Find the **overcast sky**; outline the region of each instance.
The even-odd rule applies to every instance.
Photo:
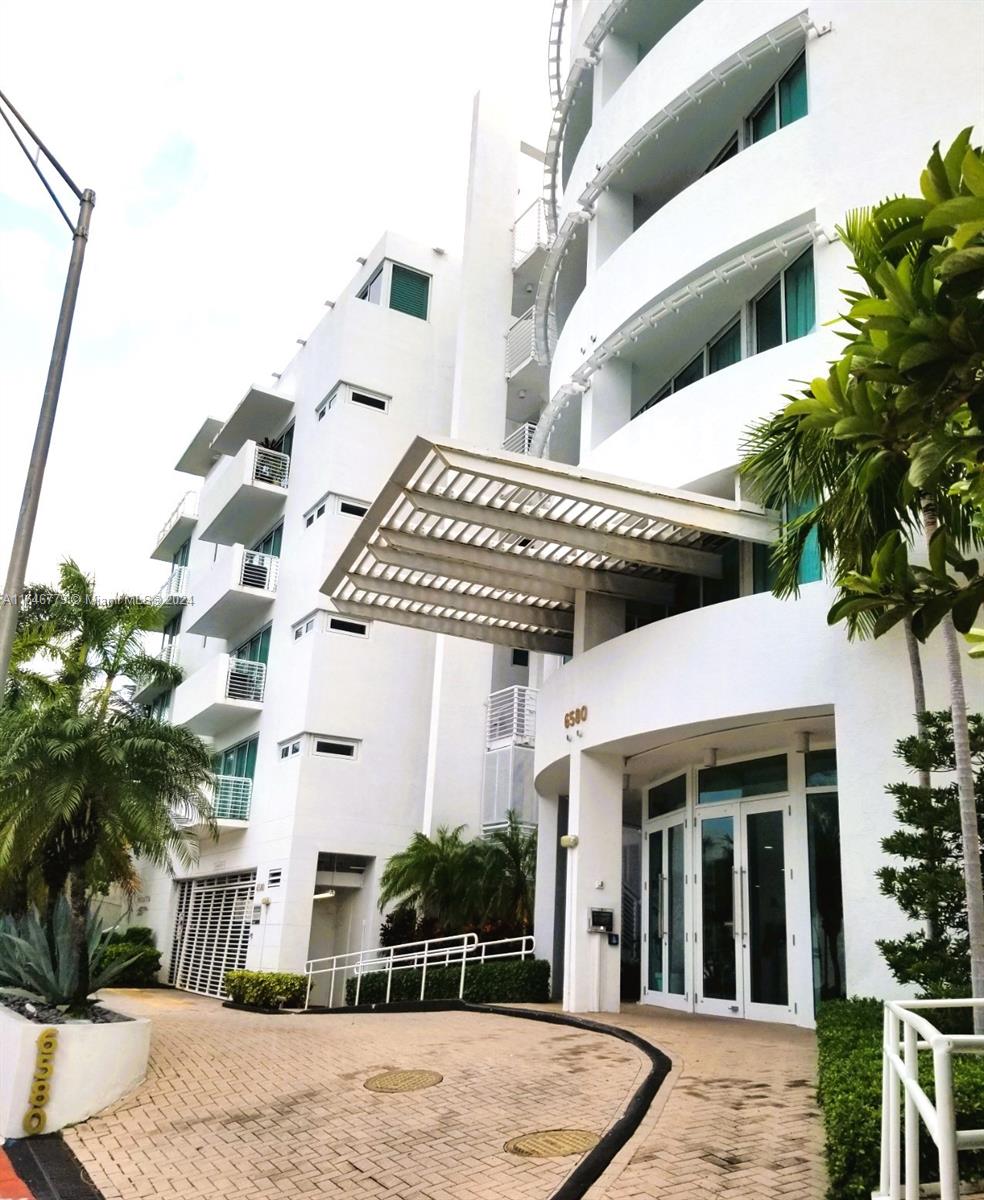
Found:
[[[71,555],[96,576],[101,592],[157,590],[165,568],[148,560],[154,536],[191,479],[173,473],[173,464],[204,416],[226,417],[252,382],[269,384],[323,313],[323,303],[339,291],[386,227],[451,248],[460,244],[473,94],[484,86],[507,84],[525,114],[523,137],[543,147],[548,116],[545,52],[550,0],[214,0],[157,5],[101,0],[83,10],[59,0],[36,5],[0,0],[0,86],[79,184],[97,191],[97,203],[29,573],[30,580],[52,579],[58,560]],[[0,129],[0,587],[6,566],[70,251],[70,234],[4,126]]]

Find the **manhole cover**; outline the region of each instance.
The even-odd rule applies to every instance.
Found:
[[[504,1147],[507,1152],[526,1157],[559,1157],[585,1153],[595,1147],[599,1141],[599,1136],[588,1131],[575,1129],[554,1129],[523,1134],[508,1141]]]
[[[372,1077],[365,1082],[364,1087],[371,1091],[390,1093],[407,1092],[427,1088],[442,1082],[443,1076],[437,1072],[425,1070],[396,1070],[382,1073]]]

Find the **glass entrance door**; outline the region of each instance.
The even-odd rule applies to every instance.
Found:
[[[790,1019],[789,981],[788,872],[786,868],[787,806],[774,800],[718,806],[698,812],[695,854],[696,1011],[774,1021]]]
[[[687,884],[689,873],[685,817],[681,815],[650,824],[646,833],[647,873],[643,924],[644,974],[644,1001],[674,1007],[690,1009],[692,1000],[688,963],[687,911],[688,907]]]

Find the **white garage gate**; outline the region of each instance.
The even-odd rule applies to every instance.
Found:
[[[208,876],[179,882],[177,911],[169,972],[169,982],[179,988],[214,997],[224,997],[223,982],[225,971],[245,968],[250,932],[250,926],[256,874],[255,869],[233,874]]]

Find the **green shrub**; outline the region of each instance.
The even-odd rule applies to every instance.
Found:
[[[108,945],[125,944],[135,946],[146,946],[153,947],[155,943],[155,933],[150,927],[132,926],[124,929],[114,929],[107,938]]]
[[[275,1009],[286,1006],[297,1006],[304,1000],[307,982],[305,975],[292,973],[245,970],[234,970],[226,973],[224,980],[225,989],[231,1000],[236,1003],[260,1008]]]
[[[112,981],[113,987],[147,987],[157,983],[161,964],[161,953],[151,945],[145,943],[111,942],[104,951],[102,963],[107,966],[132,959]]]
[[[549,1000],[550,965],[546,960],[516,959],[469,965],[466,973],[464,999],[472,1003],[545,1002]],[[428,967],[424,1000],[458,999],[461,971],[459,966]],[[390,1002],[420,1000],[422,971],[398,970],[392,973]],[[362,975],[359,993],[359,1004],[386,1002],[387,973],[380,971]],[[356,978],[346,981],[346,1004],[355,1005]]]
[[[818,1099],[823,1109],[830,1200],[868,1200],[879,1179],[882,1088],[882,1003],[871,998],[823,1003],[817,1019],[818,1055]],[[968,1056],[954,1056],[954,1097],[959,1129],[984,1127],[984,1062]],[[923,1128],[921,1152],[923,1181],[938,1180],[936,1151]],[[961,1154],[961,1175],[978,1179],[984,1171],[984,1154]],[[933,1095],[931,1055],[920,1053],[920,1083],[932,1100]],[[935,1021],[937,1014],[930,1011],[929,1019]]]

